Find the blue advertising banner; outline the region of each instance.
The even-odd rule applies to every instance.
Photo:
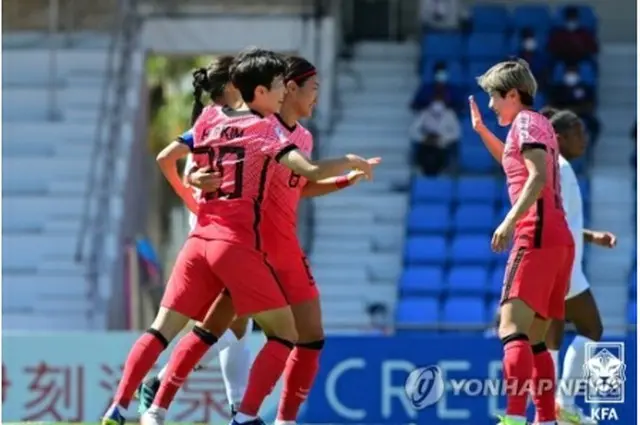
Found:
[[[327,339],[318,377],[308,399],[303,419],[305,423],[362,424],[410,424],[495,425],[495,416],[503,412],[505,396],[485,386],[502,379],[501,362],[502,348],[499,340],[473,336],[435,335],[420,337],[340,337]],[[577,396],[578,403],[585,407],[586,412],[598,416],[600,425],[636,423],[636,373],[637,369],[636,340],[634,336],[619,341],[624,343],[624,389],[624,402],[585,406],[583,396]],[[405,390],[405,382],[414,368],[437,365],[446,382],[438,400],[420,410],[415,409]],[[451,381],[469,383],[455,389]],[[429,379],[425,379],[422,390],[430,385]],[[611,350],[615,356],[620,356],[620,352]],[[612,365],[620,359],[612,357]]]

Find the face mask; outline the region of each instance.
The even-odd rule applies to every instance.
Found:
[[[565,84],[572,86],[576,85],[579,81],[580,78],[578,74],[574,72],[569,72],[565,74],[564,79]]]
[[[523,41],[523,46],[526,51],[534,51],[537,47],[537,42],[535,38],[531,37],[526,39]]]
[[[577,30],[579,26],[579,22],[576,20],[570,20],[566,22],[566,27],[569,31],[573,31]]]
[[[439,71],[435,73],[434,77],[435,81],[439,83],[443,83],[447,81],[448,77],[446,71]]]
[[[440,113],[445,110],[445,106],[444,102],[437,100],[431,103],[431,109],[433,112]]]

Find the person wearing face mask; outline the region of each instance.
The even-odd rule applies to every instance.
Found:
[[[419,4],[421,23],[425,31],[452,30],[458,29],[460,22],[460,6],[458,0],[421,0]]]
[[[367,312],[369,316],[370,320],[370,332],[377,334],[388,334],[390,325],[389,320],[389,314],[387,306],[381,303],[370,304],[367,308]]]
[[[456,110],[460,109],[462,102],[462,97],[460,88],[451,83],[449,74],[446,63],[442,62],[437,62],[434,66],[432,73],[432,78],[428,81],[423,82],[414,96],[411,106],[412,111],[420,111],[427,107],[433,100],[437,96],[442,97],[446,103],[452,106]]]
[[[579,69],[576,65],[570,65],[566,67],[562,82],[553,86],[550,91],[550,95],[551,103],[556,107],[563,109],[569,109],[578,115],[583,121],[589,134],[592,144],[597,141],[600,131],[600,123],[595,114],[595,91],[592,86],[584,83],[581,79]]]
[[[418,116],[411,127],[410,132],[411,139],[414,144],[414,161],[425,175],[436,175],[446,168],[449,164],[452,150],[459,140],[461,135],[460,122],[454,110],[447,106],[444,98],[440,95],[436,95],[431,103]]]
[[[520,33],[520,42],[518,47],[517,56],[525,60],[529,63],[531,69],[538,82],[540,90],[544,87],[547,79],[548,67],[547,57],[544,51],[539,47],[535,32],[532,28],[528,27],[522,29]]]
[[[576,7],[570,6],[564,10],[564,25],[553,30],[550,35],[547,48],[552,57],[557,61],[563,62],[567,64],[574,64],[586,60],[593,60],[593,56],[598,53],[598,46],[597,41],[593,33],[580,24],[579,10]]]

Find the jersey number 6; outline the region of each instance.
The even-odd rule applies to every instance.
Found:
[[[233,188],[232,192],[226,192],[221,188],[214,192],[205,193],[204,198],[208,200],[216,198],[233,199],[242,197],[243,177],[243,169],[245,154],[245,148],[234,146],[222,146],[216,149],[210,146],[202,146],[194,148],[193,153],[197,164],[197,155],[207,155],[206,162],[211,169],[219,173],[224,182],[224,168],[223,161],[226,156],[234,156],[235,167],[233,179]]]

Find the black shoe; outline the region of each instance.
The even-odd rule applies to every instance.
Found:
[[[138,411],[141,415],[148,410],[151,406],[160,386],[160,380],[155,376],[144,381],[138,388],[138,398],[139,400]]]

